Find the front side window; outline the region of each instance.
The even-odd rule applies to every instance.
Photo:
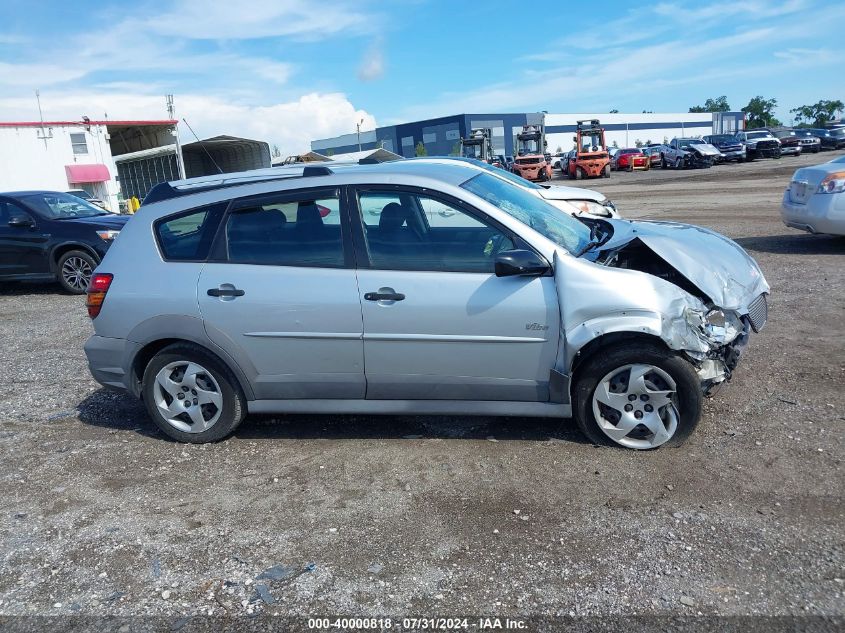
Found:
[[[335,268],[344,266],[343,240],[341,230],[339,199],[336,194],[328,195],[324,191],[318,194],[281,195],[276,199],[269,197],[256,202],[245,202],[237,206],[228,217],[226,224],[227,254],[229,262],[247,264]]]
[[[372,267],[379,269],[482,273],[493,273],[495,258],[500,251],[515,248],[510,238],[493,225],[447,201],[433,196],[409,192],[368,191],[359,193],[359,205],[364,226],[367,250]]]
[[[567,214],[563,213],[536,195],[484,172],[463,183],[461,187],[472,193],[530,227],[548,239],[574,254],[580,251],[590,242],[590,229],[584,224]]]
[[[155,222],[155,232],[162,254],[167,261],[204,261],[208,256],[219,223],[227,203],[219,203],[214,205],[203,207],[164,218]]]
[[[71,133],[70,138],[72,146],[73,153],[77,155],[80,154],[88,154],[86,135],[83,133]]]

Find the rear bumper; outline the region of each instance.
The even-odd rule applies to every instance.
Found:
[[[797,204],[791,201],[787,190],[783,198],[781,212],[783,221],[786,226],[813,233],[818,233],[834,235],[845,235],[845,194],[815,194],[808,199],[807,204]]]
[[[85,344],[84,348],[88,362],[90,371],[95,380],[102,385],[108,388],[129,391],[138,395],[131,382],[130,364],[141,345],[124,339],[102,337],[93,334]]]

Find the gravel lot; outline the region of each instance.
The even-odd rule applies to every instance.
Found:
[[[631,615],[845,615],[845,518],[843,510],[843,428],[845,421],[845,238],[812,236],[785,228],[778,217],[781,194],[795,167],[834,158],[828,154],[680,172],[614,173],[612,179],[578,183],[604,191],[626,216],[680,220],[714,228],[737,240],[759,261],[772,287],[769,326],[754,339],[733,381],[708,402],[698,431],[684,447],[642,454],[586,444],[570,420],[409,417],[295,416],[283,419],[249,418],[232,439],[215,445],[185,446],[164,439],[135,399],[101,389],[90,377],[81,347],[92,330],[81,298],[62,295],[51,285],[5,285],[0,294],[0,615],[44,614],[287,615]]]

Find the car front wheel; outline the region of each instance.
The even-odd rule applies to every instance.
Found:
[[[144,372],[142,394],[148,412],[158,427],[166,434],[177,441],[189,443],[202,443],[218,441],[230,435],[246,416],[246,400],[233,374],[220,360],[196,345],[185,343],[176,343],[165,348],[153,357]]]
[[[93,257],[84,251],[78,250],[73,250],[62,255],[57,262],[58,276],[59,283],[65,291],[74,294],[82,294],[86,292],[88,286],[94,269],[96,268],[97,264]]]
[[[574,389],[573,413],[582,432],[595,444],[615,445],[638,450],[680,445],[694,430],[700,418],[703,397],[698,377],[690,363],[672,351],[647,343],[634,343],[591,356],[579,370]]]

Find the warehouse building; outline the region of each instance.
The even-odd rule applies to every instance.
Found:
[[[541,112],[536,113],[480,114],[462,114],[391,126],[379,127],[374,130],[312,141],[311,150],[327,156],[361,150],[383,148],[406,157],[414,157],[418,143],[422,143],[428,156],[460,154],[460,139],[467,137],[472,129],[489,128],[492,132],[492,140],[495,154],[515,155],[515,137],[524,125],[545,125],[549,152],[571,149],[577,120],[599,119],[606,130],[606,140],[609,146],[628,147],[641,143],[667,141],[676,136],[696,136],[742,129],[743,113],[655,113],[627,114],[613,113],[553,114]]]

